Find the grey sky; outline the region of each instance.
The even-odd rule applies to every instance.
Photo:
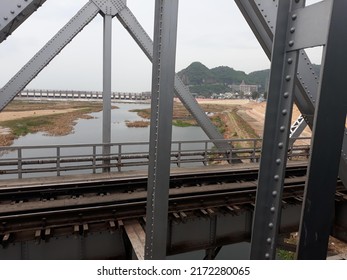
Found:
[[[210,67],[224,65],[248,72],[267,68],[271,65],[268,60],[233,0],[180,0],[179,7],[179,21],[176,66],[176,72],[186,67],[193,61],[199,61]],[[28,88],[90,90],[102,90],[102,17],[98,15],[28,86]],[[5,41],[0,46],[0,88],[4,85],[38,51],[88,0],[49,0]],[[112,90],[117,91],[127,91],[134,92],[151,90],[151,64],[121,24],[114,17],[113,32],[113,60]],[[128,6],[151,37],[153,32],[154,0],[127,0]],[[319,63],[319,52],[313,51],[312,58],[315,63]],[[308,5],[319,0],[307,0]]]

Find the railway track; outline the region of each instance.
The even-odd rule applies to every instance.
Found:
[[[114,230],[122,224],[122,220],[133,218],[144,218],[146,211],[146,177],[140,177],[129,181],[128,179],[63,185],[58,187],[52,186],[31,186],[26,188],[4,187],[0,189],[0,242],[5,243],[9,240],[27,240],[35,238],[48,238],[52,235],[81,234],[91,231]],[[176,175],[171,177],[169,205],[169,218],[173,221],[184,221],[193,216],[207,216],[230,213],[234,215],[247,211],[253,211],[256,192],[258,170],[254,168],[245,170],[213,172],[214,173]],[[283,207],[301,203],[305,184],[306,165],[287,168],[283,197]],[[346,197],[344,190],[339,182],[337,197]]]

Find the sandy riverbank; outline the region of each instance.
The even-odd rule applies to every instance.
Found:
[[[102,104],[93,102],[53,102],[33,103],[20,101],[10,102],[10,104],[4,111],[0,113],[0,145],[10,145],[15,138],[27,133],[41,131],[51,135],[65,135],[72,132],[75,121],[79,118],[84,118],[88,117],[87,113],[102,110]],[[262,137],[264,124],[266,106],[266,102],[258,103],[250,100],[202,99],[197,99],[198,102],[206,112],[212,113],[213,122],[218,125],[221,131],[226,138],[247,138]],[[196,124],[196,122],[179,101],[175,103],[175,108],[174,119],[183,120],[184,124]],[[17,124],[24,123],[30,119],[33,123],[37,123],[41,125],[29,127],[28,132],[15,132],[14,128]],[[294,106],[293,115],[293,120],[297,118],[301,112]],[[310,136],[311,132],[309,128],[306,128],[302,136]],[[146,115],[149,116],[149,109]]]
[[[51,135],[66,135],[72,133],[75,122],[80,118],[90,118],[89,113],[96,112],[102,110],[102,104],[94,102],[63,102],[49,101],[39,102],[17,101],[12,101],[0,114],[0,146],[7,146],[12,144],[14,139],[18,138],[20,136],[41,131]]]
[[[79,109],[60,109],[54,110],[50,109],[52,110],[40,110],[20,111],[8,111],[0,112],[0,122],[4,121],[20,119],[25,118],[38,116],[42,116],[58,114],[64,114],[72,112],[77,110]]]
[[[223,105],[243,105],[251,103],[251,101],[243,99],[196,99],[199,104],[206,104]]]

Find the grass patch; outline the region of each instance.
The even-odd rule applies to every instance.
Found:
[[[211,119],[214,124],[222,135],[223,134],[225,133],[227,128],[226,129],[226,125],[222,120],[220,116],[221,115],[216,115],[211,118]]]
[[[196,126],[197,125],[194,119],[191,118],[191,117],[182,104],[178,104],[177,106],[176,102],[174,105],[173,120],[172,124],[175,126],[182,127]],[[145,119],[150,119],[151,115],[151,110],[152,109],[149,108],[145,109],[133,109],[128,111],[131,112],[137,113],[138,116]]]
[[[259,138],[259,136],[255,131],[249,124],[249,123],[245,121],[242,117],[237,114],[237,109],[235,109],[230,112],[230,113],[232,117],[235,121],[240,129],[249,137],[246,138]]]
[[[193,126],[193,124],[189,122],[183,120],[179,120],[179,119],[177,120],[173,120],[172,124],[175,126],[180,127],[188,127]]]
[[[11,129],[12,134],[16,137],[23,136],[29,133],[36,132],[41,128],[53,125],[53,123],[52,119],[47,116],[39,116],[37,117],[31,117],[25,118],[18,120],[12,120],[0,122],[0,126],[7,127]]]
[[[9,112],[34,111],[35,116],[29,116],[18,119],[0,121],[0,127],[10,128],[10,133],[5,135],[0,135],[0,145],[8,146],[12,144],[13,140],[21,136],[24,136],[30,133],[35,133],[41,131],[53,136],[61,136],[70,134],[73,130],[73,127],[77,119],[81,118],[86,119],[93,118],[88,114],[96,112],[102,111],[103,105],[99,102],[94,102],[72,101],[67,102],[61,101],[41,101],[37,102],[23,101],[14,100],[3,110]],[[40,110],[52,110],[52,114],[48,115],[40,115]],[[76,109],[68,112],[58,112],[66,109]],[[119,108],[112,105],[112,109]]]
[[[277,250],[277,254],[276,258],[282,260],[294,260],[295,254],[294,252],[284,250],[280,249]]]

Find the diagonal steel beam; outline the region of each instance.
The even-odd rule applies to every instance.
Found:
[[[275,31],[275,26],[277,11],[278,0],[273,1],[259,0],[235,0],[236,4],[237,4],[253,32],[269,58],[271,54],[273,35]],[[304,129],[307,123],[312,130],[313,127],[313,118],[317,97],[319,77],[314,71],[311,63],[305,51],[301,49],[299,57],[297,73],[295,81],[294,100],[305,120],[297,129],[296,136]],[[339,177],[347,187],[347,134],[345,133],[342,150],[339,171]],[[320,2],[313,5],[326,5],[331,7],[332,0],[325,0],[324,3]]]
[[[2,88],[0,90],[0,111],[20,92],[24,89],[27,84],[39,74],[44,67],[48,65],[51,60],[73,39],[94,17],[98,14],[100,10],[94,3],[90,1],[57,33],[23,68]]]
[[[270,3],[270,6],[266,8],[266,15],[260,11],[264,11],[264,7],[258,8],[254,0],[235,0],[236,5],[238,6],[245,19],[249,25],[253,32],[263,49],[268,58],[271,59],[271,53],[272,47],[273,35],[275,31],[275,27],[277,12],[277,3]],[[267,1],[264,2],[267,3]]]
[[[190,93],[188,88],[184,85],[180,78],[175,74],[175,92],[178,97],[182,102],[187,109],[196,119],[200,126],[211,140],[217,140],[213,142],[217,148],[221,150],[227,151],[232,148],[226,143],[218,142],[218,140],[224,139],[223,135],[221,134],[206,115],[195,99]],[[127,7],[122,10],[116,15],[119,20],[130,34],[151,62],[153,59],[153,41],[142,27],[128,7]]]
[[[249,1],[235,0],[236,3],[259,42],[269,59],[271,59],[272,44],[273,38],[273,34],[275,31],[276,26],[275,25],[277,13],[277,2],[270,1],[266,1],[262,2],[250,0]],[[298,124],[294,121],[295,128],[292,130],[296,132],[290,135],[293,139],[299,137],[307,125],[305,121]],[[294,144],[294,140],[290,140],[290,145]],[[297,86],[294,91],[296,92],[300,89]],[[301,104],[305,101],[295,102]],[[298,94],[294,95],[298,97]]]
[[[15,0],[17,1],[9,0],[1,0],[0,9],[0,43],[4,41],[7,37],[13,33],[16,28],[17,28],[29,17],[43,4],[47,1],[45,0]]]

